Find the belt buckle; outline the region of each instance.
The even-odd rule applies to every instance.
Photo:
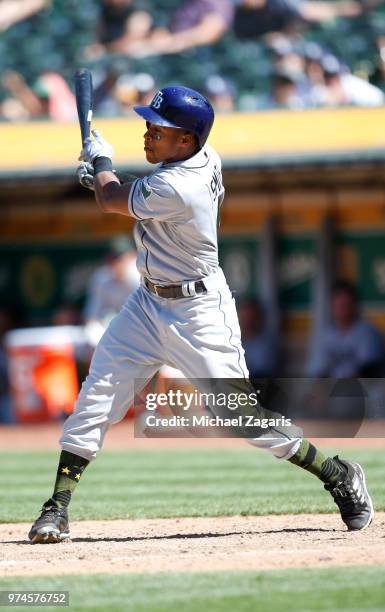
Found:
[[[154,291],[157,296],[159,297],[158,290],[158,286],[155,284],[153,284]]]

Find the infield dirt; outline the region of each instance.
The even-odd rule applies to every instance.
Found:
[[[347,532],[342,524],[338,515],[291,515],[252,517],[234,517],[126,520],[73,522],[71,526],[72,542],[58,544],[33,545],[26,539],[30,524],[0,524],[1,557],[0,562],[0,574],[4,576],[77,574],[133,572],[143,573],[150,572],[216,571],[223,570],[263,570],[285,568],[368,565],[385,565],[385,513],[378,513],[374,525],[362,532]]]

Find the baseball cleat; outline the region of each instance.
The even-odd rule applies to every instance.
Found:
[[[332,496],[340,511],[342,519],[350,531],[357,530],[362,530],[368,527],[372,521],[374,514],[373,504],[366,487],[365,476],[362,468],[359,464],[339,459],[337,455],[334,459],[344,466],[348,470],[344,480],[332,485],[328,484],[324,487]]]
[[[40,517],[35,522],[32,526],[28,536],[32,544],[41,543],[57,543],[69,540],[70,536],[68,518],[68,514],[66,508],[62,508],[58,507],[54,500],[50,499],[43,505]]]

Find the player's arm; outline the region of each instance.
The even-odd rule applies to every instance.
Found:
[[[87,138],[80,156],[82,163],[78,170],[79,179],[82,185],[95,191],[95,199],[103,212],[120,214],[133,217],[138,220],[153,219],[175,223],[184,223],[186,218],[186,206],[183,199],[176,190],[164,176],[151,177],[151,183],[147,176],[140,180],[130,174],[129,182],[122,184],[114,173],[112,163],[113,150],[110,144],[103,139],[97,130],[92,130],[93,138]]]
[[[128,207],[128,198],[130,194],[132,182],[120,184],[119,180],[112,171],[99,171],[101,172],[96,172],[94,181],[95,193],[95,198],[102,211],[108,213],[116,213],[128,216],[131,216]],[[95,170],[97,169],[98,165],[103,158],[99,158],[99,162],[97,158],[95,165]]]
[[[79,181],[85,186],[94,190],[96,201],[103,212],[110,213],[115,213],[130,216],[128,205],[128,199],[131,190],[132,182],[121,184],[118,178],[113,172],[112,163],[113,150],[110,144],[104,140],[97,130],[93,130],[94,139],[88,138],[80,155],[80,158],[83,162],[78,170]]]

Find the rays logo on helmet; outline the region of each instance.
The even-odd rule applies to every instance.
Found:
[[[163,102],[163,93],[161,90],[157,92],[153,99],[151,103],[151,107],[157,110],[158,109],[160,108]]]

